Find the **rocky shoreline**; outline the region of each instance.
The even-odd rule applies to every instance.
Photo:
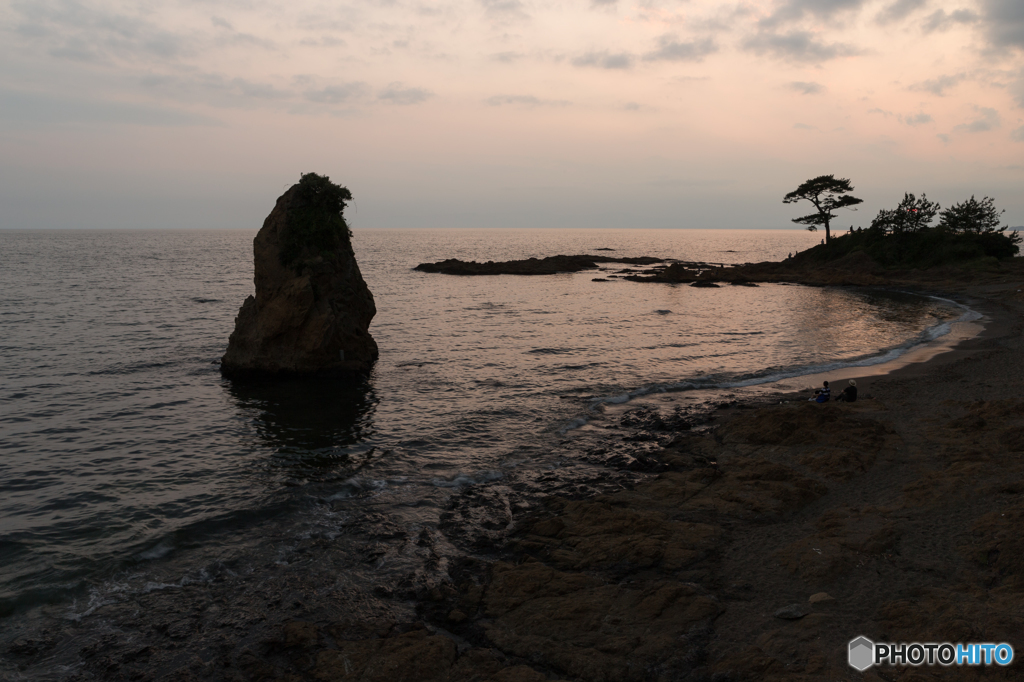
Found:
[[[424,272],[467,276],[474,275],[543,275],[574,272],[597,269],[599,264],[614,263],[623,263],[635,265],[651,265],[664,262],[664,259],[646,256],[641,257],[578,255],[557,255],[540,259],[534,258],[498,262],[488,261],[483,263],[450,259],[433,263],[421,263],[412,269]]]
[[[653,268],[623,277],[629,281],[707,286],[715,284],[752,285],[759,283],[783,283],[813,286],[848,286],[903,287],[920,291],[956,292],[987,283],[999,285],[1013,279],[1019,270],[1018,259],[999,261],[993,258],[979,260],[966,267],[950,266],[919,270],[885,269],[861,251],[828,263],[816,262],[807,251],[782,261],[739,264],[718,264],[675,262],[660,268]]]
[[[846,664],[846,643],[861,634],[875,641],[1008,642],[1020,651],[1024,622],[1024,399],[1024,292],[1024,263],[1019,259],[974,270],[876,275],[887,285],[958,294],[989,318],[983,334],[932,360],[877,377],[859,378],[864,399],[853,404],[808,404],[805,394],[776,392],[753,404],[719,404],[713,429],[668,417],[621,418],[617,424],[642,427],[629,437],[652,442],[648,455],[634,460],[644,476],[597,494],[556,493],[532,503],[508,494],[502,504],[481,504],[498,490],[472,488],[453,496],[437,530],[409,539],[407,551],[420,553],[429,576],[366,593],[346,588],[347,572],[376,570],[318,561],[282,569],[272,589],[259,579],[226,579],[220,592],[202,591],[162,612],[159,593],[139,596],[135,617],[146,641],[119,641],[115,629],[93,647],[71,679],[483,681],[524,682],[547,680],[833,680],[1016,679],[1021,667],[879,667],[860,674]],[[18,640],[7,654],[25,660],[51,655],[55,642]],[[824,285],[831,271],[797,273],[790,281]],[[364,523],[387,536],[386,523],[369,515]],[[312,537],[309,550],[331,543]]]
[[[880,667],[861,675],[846,664],[847,642],[861,634],[878,641],[1009,642],[1019,650],[1024,626],[1024,542],[1020,522],[1024,517],[1024,414],[1022,348],[1023,273],[1016,262],[981,286],[945,285],[984,299],[991,321],[985,334],[931,363],[869,381],[871,397],[853,404],[814,405],[801,396],[780,396],[780,404],[744,411],[737,409],[715,430],[680,434],[657,457],[666,470],[632,489],[582,500],[553,497],[517,527],[498,561],[462,565],[419,604],[419,622],[379,637],[329,642],[322,625],[294,624],[289,673],[324,680],[674,680],[979,679],[986,673],[1013,679],[1017,669]],[[265,660],[260,674],[284,673]]]
[[[859,635],[882,641],[1021,642],[1022,541],[1019,521],[1024,517],[1024,403],[1013,388],[1020,385],[1020,318],[1008,336],[980,340],[965,357],[943,365],[942,375],[892,376],[871,381],[872,398],[853,404],[810,405],[800,395],[783,404],[735,414],[713,432],[681,437],[658,455],[668,470],[630,490],[583,500],[552,499],[513,535],[506,558],[465,573],[429,596],[420,609],[424,630],[319,651],[309,670],[319,679],[377,679],[373,672],[399,655],[422,663],[436,649],[431,669],[395,670],[393,679],[596,680],[664,680],[972,679],[989,673],[1013,678],[1013,670],[881,668],[863,675],[847,667],[846,644]],[[342,661],[362,666],[360,677],[343,675]],[[361,655],[369,647],[379,647],[380,657]]]

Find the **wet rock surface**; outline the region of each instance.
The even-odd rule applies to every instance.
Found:
[[[132,603],[102,607],[91,616],[92,640],[77,651],[78,668],[67,679],[358,680],[782,680],[863,679],[845,663],[846,642],[861,634],[878,641],[1009,641],[1015,645],[1024,625],[1020,522],[1024,517],[1024,463],[999,444],[1024,425],[1024,401],[1006,396],[980,402],[944,398],[936,411],[914,411],[905,379],[877,379],[872,389],[883,396],[849,405],[791,402],[769,405],[708,404],[703,415],[639,408],[595,426],[620,435],[621,455],[637,453],[624,428],[705,421],[697,430],[661,430],[669,446],[649,445],[661,471],[641,475],[609,468],[607,476],[568,449],[550,474],[468,487],[452,494],[436,525],[411,533],[381,512],[355,515],[346,524],[345,544],[359,552],[333,553],[334,539],[313,536],[294,547],[285,564],[247,572],[236,566],[208,567],[212,581],[134,596]],[[54,635],[14,641],[5,654],[27,663],[68,645]],[[944,371],[942,381],[962,382],[979,368],[967,360]],[[979,671],[937,668],[926,671],[942,679],[972,679]],[[880,668],[880,680],[901,669]]]
[[[379,353],[375,342],[368,330],[376,311],[373,297],[362,277],[352,247],[348,229],[341,214],[345,199],[338,199],[340,206],[326,208],[318,205],[319,193],[309,188],[308,175],[281,196],[254,240],[255,296],[249,296],[242,305],[220,369],[229,377],[322,374],[368,374]],[[349,198],[348,190],[331,185]]]
[[[498,262],[489,261],[485,263],[452,259],[431,263],[418,264],[414,269],[422,272],[458,275],[495,275],[502,274],[525,275],[541,275],[597,269],[599,263],[627,263],[641,265],[650,265],[661,262],[665,259],[650,257],[620,257],[584,255],[557,255],[540,259],[536,258]]]
[[[638,430],[664,432],[689,431],[693,425],[688,415],[683,414],[681,410],[677,409],[670,415],[664,415],[660,412],[649,407],[643,407],[626,412],[620,419],[620,424],[624,427]]]

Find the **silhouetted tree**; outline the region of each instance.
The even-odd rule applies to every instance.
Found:
[[[872,221],[871,228],[882,230],[889,234],[900,234],[920,231],[930,226],[941,207],[938,203],[929,201],[924,193],[919,200],[914,194],[905,193],[904,198],[894,210],[882,209]]]
[[[961,203],[953,205],[941,213],[939,226],[952,232],[963,234],[971,233],[1002,232],[1007,228],[999,229],[1000,217],[1004,211],[999,211],[994,207],[994,198],[986,197],[979,201],[972,195],[970,199]]]
[[[831,242],[830,221],[837,216],[832,212],[840,208],[847,208],[862,203],[861,199],[847,195],[854,189],[849,179],[837,179],[832,175],[824,175],[805,181],[795,190],[784,197],[783,203],[793,203],[803,200],[811,201],[817,212],[793,220],[793,222],[806,225],[809,231],[816,231],[819,225],[824,225],[826,233],[826,242]]]

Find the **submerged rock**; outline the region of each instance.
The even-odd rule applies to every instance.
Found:
[[[362,277],[352,249],[350,233],[342,214],[350,193],[347,189],[331,183],[327,177],[308,173],[280,197],[254,240],[255,296],[249,296],[242,305],[220,369],[227,376],[299,374],[367,374],[378,355],[377,345],[367,329],[376,311],[373,297]]]

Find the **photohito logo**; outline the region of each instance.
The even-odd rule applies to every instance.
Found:
[[[861,636],[849,642],[848,659],[850,666],[859,671],[863,671],[874,665],[881,665],[886,662],[892,665],[981,665],[996,664],[1002,666],[1010,664],[1014,656],[1013,648],[1008,643],[975,643],[969,644],[933,643],[875,643],[865,637]]]

